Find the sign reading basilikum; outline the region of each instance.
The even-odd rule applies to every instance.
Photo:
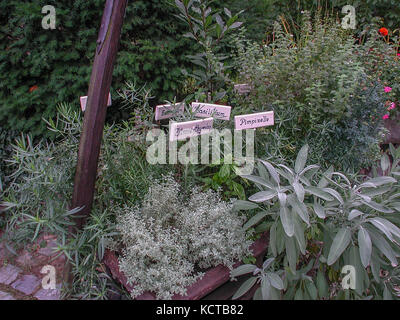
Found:
[[[205,118],[212,117],[217,119],[226,120],[230,120],[231,107],[227,106],[212,104],[196,102],[194,102],[190,105],[192,106],[192,110],[195,114],[195,116]]]

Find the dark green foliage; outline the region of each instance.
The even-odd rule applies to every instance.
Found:
[[[0,31],[0,100],[1,104],[0,121],[5,127],[23,131],[29,131],[35,136],[45,133],[45,127],[41,119],[54,116],[57,103],[63,101],[70,101],[79,109],[79,96],[86,95],[94,54],[96,41],[104,4],[101,0],[89,1],[34,1],[0,1],[0,18],[3,22]],[[148,83],[155,93],[157,99],[173,98],[180,80],[180,69],[185,60],[183,50],[187,49],[187,40],[180,36],[179,26],[172,15],[174,8],[163,1],[135,1],[128,4],[122,36],[121,46],[115,68],[113,87],[127,80],[135,81],[139,84]],[[41,20],[45,15],[41,13],[42,7],[47,4],[56,6],[56,30],[44,30],[41,26]],[[34,86],[38,86],[37,90],[29,90]]]
[[[377,157],[380,153],[379,143],[381,143],[380,136],[383,121],[382,116],[385,112],[385,108],[381,97],[382,87],[378,86],[359,91],[351,102],[352,109],[350,116],[345,118],[342,122],[332,127],[332,131],[324,138],[332,143],[330,148],[325,146],[324,157],[328,162],[344,168],[351,171],[355,171],[362,167],[367,167],[373,164],[378,159]],[[314,148],[323,147],[318,144],[324,139],[313,141]]]
[[[7,165],[6,159],[9,159],[12,151],[11,142],[12,144],[16,134],[16,132],[3,129],[0,125],[0,190],[5,189],[7,185],[9,180],[7,176],[10,174],[10,169]]]
[[[41,119],[55,116],[57,103],[67,101],[79,108],[79,96],[86,95],[93,61],[96,41],[105,1],[101,0],[86,1],[82,0],[73,1],[35,0],[21,2],[14,0],[9,1],[1,0],[0,5],[0,19],[2,23],[0,29],[0,122],[6,128],[29,132],[35,136],[48,134]],[[181,68],[190,66],[185,55],[196,53],[193,42],[183,37],[184,27],[174,16],[177,12],[172,0],[129,1],[122,31],[121,44],[115,66],[112,88],[119,88],[128,80],[140,86],[146,84],[153,90],[155,97],[153,105],[166,99],[172,100],[184,79],[181,72]],[[43,5],[53,5],[56,9],[56,30],[42,30],[41,21],[44,16],[41,12]],[[118,109],[119,103],[114,98],[114,105],[108,120],[119,119],[127,115]],[[34,86],[38,86],[37,90],[29,90]],[[117,96],[112,89],[113,97]]]
[[[326,18],[321,20],[318,14],[313,22],[307,18],[308,13],[304,13],[304,21],[301,31],[301,36],[296,41],[277,24],[275,30],[275,41],[260,50],[257,45],[252,46],[249,42],[237,42],[239,57],[237,62],[240,72],[240,81],[253,84],[254,90],[239,104],[252,106],[254,111],[274,110],[277,126],[265,131],[257,130],[258,142],[266,144],[266,149],[258,148],[257,156],[262,157],[264,149],[267,156],[283,159],[293,159],[293,154],[306,142],[311,146],[310,158],[322,165],[328,167],[332,164],[341,169],[358,170],[365,166],[369,166],[379,155],[379,144],[382,137],[382,117],[385,113],[385,102],[388,97],[384,91],[384,86],[392,83],[382,83],[387,74],[381,70],[389,66],[382,62],[396,61],[393,46],[373,37],[361,45],[355,44],[352,35],[337,23]],[[397,74],[395,69],[391,76]]]

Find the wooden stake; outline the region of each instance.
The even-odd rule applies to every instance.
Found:
[[[110,90],[115,60],[117,55],[120,37],[126,8],[127,0],[106,0],[101,26],[98,38],[96,51],[89,88],[87,104],[83,124],[83,129],[81,134],[77,165],[76,169],[72,202],[70,208],[84,207],[77,215],[84,217],[77,220],[77,229],[81,229],[91,211],[94,195],[99,155],[106,114],[108,97]]]

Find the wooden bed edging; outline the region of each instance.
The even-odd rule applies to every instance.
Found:
[[[172,300],[198,300],[206,296],[216,289],[230,280],[230,269],[222,265],[207,270],[202,279],[199,280],[189,287],[188,287],[186,296],[176,295],[172,296]],[[106,250],[103,260],[104,264],[109,268],[114,279],[118,280],[130,293],[133,289],[133,285],[128,285],[126,276],[120,271],[118,259],[117,255],[112,250]],[[256,257],[259,262],[262,261],[263,257],[266,252],[269,238],[269,234],[266,232],[256,241],[250,247],[253,253],[253,256]],[[135,298],[138,300],[155,300],[156,298],[155,293],[147,292]],[[234,265],[234,269],[243,263],[239,262]]]

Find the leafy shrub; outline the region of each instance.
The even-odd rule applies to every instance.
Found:
[[[134,205],[141,201],[147,191],[152,175],[157,176],[168,170],[168,166],[150,166],[143,155],[144,146],[134,122],[126,122],[117,127],[105,126],[104,137],[99,162],[98,180],[96,185],[97,191],[92,211],[85,228],[72,236],[69,227],[75,224],[75,218],[79,213],[79,208],[68,210],[72,193],[77,151],[82,124],[81,113],[68,104],[63,104],[58,107],[59,112],[56,118],[47,121],[48,128],[56,134],[57,142],[48,143],[44,140],[35,144],[30,136],[24,135],[12,146],[11,163],[11,178],[9,186],[0,192],[1,204],[6,206],[7,210],[2,215],[1,225],[4,232],[2,237],[11,253],[28,242],[34,241],[39,234],[49,232],[58,236],[57,252],[64,253],[69,260],[73,279],[71,288],[66,288],[64,293],[73,298],[82,299],[107,299],[110,293],[118,290],[106,274],[94,270],[100,270],[106,246],[112,243],[112,237],[116,235],[115,224],[115,216],[110,208],[118,208],[125,204]]]
[[[315,299],[319,298],[356,299],[374,298],[379,299],[390,299],[395,297],[399,279],[395,268],[398,264],[400,235],[399,204],[400,149],[390,148],[393,164],[391,165],[389,156],[385,154],[381,160],[381,167],[386,176],[377,176],[376,169],[373,178],[350,181],[343,173],[335,172],[331,168],[320,176],[318,166],[313,165],[305,167],[307,159],[308,147],[304,146],[298,154],[294,169],[281,164],[275,165],[263,160],[258,167],[258,175],[243,176],[256,184],[260,191],[248,198],[251,202],[238,201],[235,205],[236,210],[257,208],[259,203],[262,210],[247,223],[248,228],[268,216],[273,220],[270,231],[269,254],[280,261],[281,273],[283,277],[284,288],[278,288],[270,277],[264,278],[256,296],[266,299],[271,297],[289,299]],[[348,265],[353,266],[356,272],[356,286],[351,290],[344,290],[341,285],[340,277],[343,267]],[[243,266],[241,271],[233,271],[233,276],[254,271],[255,267]],[[252,287],[249,283],[238,291],[242,294]]]
[[[253,111],[274,110],[277,119],[275,128],[259,132],[259,145],[267,145],[268,151],[260,147],[259,157],[266,155],[286,159],[293,159],[293,153],[306,142],[310,144],[311,150],[310,158],[324,166],[331,162],[339,167],[356,170],[368,165],[377,158],[378,145],[382,138],[381,130],[383,125],[382,117],[385,112],[383,86],[372,73],[368,73],[363,64],[364,59],[357,55],[358,46],[354,45],[354,39],[336,23],[316,16],[314,24],[305,12],[300,38],[296,42],[291,34],[284,32],[279,24],[275,24],[275,41],[261,49],[244,41],[237,41],[238,53],[237,64],[240,68],[242,81],[250,83],[254,89],[249,95],[239,100],[239,104],[250,106]],[[365,150],[362,154],[355,154],[350,150]],[[364,130],[354,131],[353,127],[363,127]],[[344,135],[346,143],[342,143]],[[341,144],[340,149],[335,143]]]
[[[201,275],[196,272],[195,266],[206,268],[222,264],[231,268],[235,260],[243,258],[248,255],[250,242],[246,240],[242,225],[245,219],[231,211],[232,205],[221,200],[220,196],[211,190],[204,192],[198,189],[191,190],[188,200],[183,199],[180,185],[170,176],[166,176],[163,181],[155,181],[150,188],[143,202],[142,207],[126,207],[121,211],[116,211],[119,217],[117,227],[121,234],[124,247],[123,255],[120,259],[120,266],[130,283],[135,283],[135,287],[132,293],[132,298],[148,290],[156,293],[158,298],[170,299],[173,294],[185,295],[186,291],[185,287],[194,283]]]
[[[86,95],[88,87],[98,32],[104,7],[104,1],[97,0],[91,1],[78,0],[73,2],[67,1],[15,1],[4,1],[0,2],[0,18],[2,22],[0,36],[0,105],[0,122],[2,127],[31,133],[34,137],[49,134],[41,119],[54,117],[56,113],[56,104],[66,101],[72,103],[75,108],[79,108],[79,96]],[[149,85],[155,94],[154,105],[167,99],[172,100],[181,90],[181,83],[184,79],[181,73],[181,67],[190,67],[185,55],[195,53],[197,49],[191,41],[179,35],[184,27],[174,16],[175,12],[174,0],[152,0],[128,2],[121,38],[121,43],[114,70],[112,87],[119,88],[128,80],[135,82],[138,86]],[[44,16],[41,12],[44,5],[53,5],[56,9],[56,30],[44,30],[40,24]],[[119,108],[119,101],[113,101],[114,107],[109,111],[108,120],[115,120],[127,117],[126,113]],[[234,1],[238,7],[243,6],[242,1]],[[112,88],[113,97],[117,96]]]

